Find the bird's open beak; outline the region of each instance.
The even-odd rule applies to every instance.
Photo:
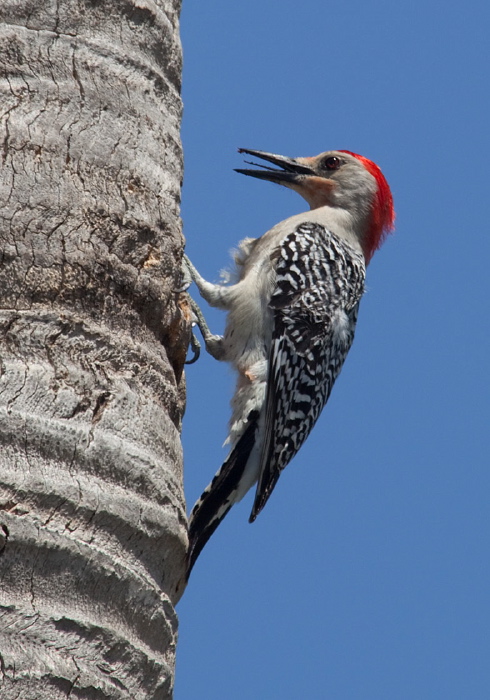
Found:
[[[260,151],[240,148],[238,153],[245,153],[255,157],[260,158],[280,167],[281,170],[265,165],[257,163],[248,163],[257,166],[263,170],[247,169],[235,169],[236,172],[246,175],[288,186],[295,184],[302,180],[305,175],[315,175],[313,170],[303,163],[299,162],[295,159]]]

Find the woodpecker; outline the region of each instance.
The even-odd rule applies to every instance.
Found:
[[[233,505],[256,483],[255,498],[249,521],[253,522],[268,500],[283,470],[305,441],[323,409],[353,341],[360,300],[364,292],[365,267],[394,225],[393,200],[389,186],[379,167],[369,159],[346,150],[327,151],[315,157],[291,158],[255,150],[238,150],[273,165],[245,162],[263,169],[237,169],[239,173],[282,185],[294,190],[306,200],[311,209],[280,222],[258,239],[248,238],[241,242],[235,255],[236,281],[233,285],[212,284],[203,279],[186,256],[184,273],[196,284],[201,296],[212,306],[228,311],[224,336],[211,334],[198,306],[193,301],[193,309],[208,352],[217,359],[231,363],[238,375],[228,439],[230,451],[222,466],[193,508],[189,522],[188,575],[205,544]]]

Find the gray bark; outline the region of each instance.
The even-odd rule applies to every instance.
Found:
[[[184,399],[182,367],[188,331],[177,295],[182,244],[179,209],[182,157],[179,137],[181,56],[178,32],[178,0],[0,0],[0,680],[0,697],[36,700],[66,698],[171,698],[177,626],[174,605],[182,592],[186,536],[180,428]]]

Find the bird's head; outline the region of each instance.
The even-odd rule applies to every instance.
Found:
[[[393,198],[388,184],[380,169],[373,161],[352,152],[343,150],[328,151],[314,157],[292,158],[250,149],[239,149],[239,153],[245,153],[262,159],[279,167],[275,168],[262,164],[248,163],[259,166],[260,170],[244,169],[237,169],[237,172],[286,186],[298,192],[308,203],[311,209],[327,206],[343,208],[351,215],[354,229],[360,240],[367,262],[381,245],[386,235],[393,229],[394,217]]]

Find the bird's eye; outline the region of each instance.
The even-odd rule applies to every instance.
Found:
[[[331,156],[327,158],[326,158],[324,162],[325,167],[330,170],[335,170],[339,168],[341,166],[342,162],[340,158],[335,156]]]

